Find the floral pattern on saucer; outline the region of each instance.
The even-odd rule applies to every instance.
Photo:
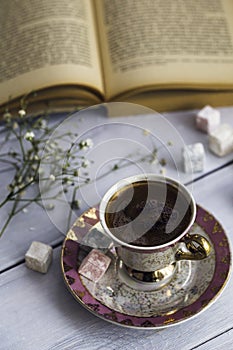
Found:
[[[198,207],[197,217],[192,230],[206,236],[212,244],[212,251],[209,257],[200,261],[179,261],[178,271],[168,285],[156,291],[139,291],[132,288],[123,283],[118,272],[118,261],[114,250],[108,253],[112,260],[110,267],[98,283],[94,283],[79,275],[78,267],[89,248],[77,243],[77,236],[83,238],[89,231],[91,226],[99,222],[98,208],[92,208],[81,216],[76,222],[68,233],[63,245],[61,260],[63,274],[66,285],[75,298],[85,307],[96,315],[114,323],[131,327],[139,327],[158,328],[176,324],[190,318],[204,309],[219,296],[228,279],[231,265],[231,254],[228,239],[222,227],[214,217],[202,208]]]

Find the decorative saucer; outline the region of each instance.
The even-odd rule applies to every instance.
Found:
[[[198,261],[180,261],[173,279],[165,286],[158,290],[139,290],[126,283],[117,257],[114,248],[106,252],[111,259],[111,263],[104,275],[96,284],[78,273],[79,266],[84,258],[92,248],[83,243],[90,234],[101,234],[95,227],[99,227],[98,207],[92,208],[84,213],[74,224],[67,234],[62,247],[61,263],[64,280],[68,288],[77,301],[94,314],[106,320],[119,325],[136,328],[147,328],[152,329],[170,326],[184,321],[196,315],[216,300],[223,290],[230,275],[231,263],[231,253],[228,239],[221,225],[210,213],[198,206],[196,219],[191,233],[199,233],[207,238],[213,247],[211,253],[206,259]],[[102,247],[108,245],[104,237]],[[100,236],[97,242],[102,242]]]

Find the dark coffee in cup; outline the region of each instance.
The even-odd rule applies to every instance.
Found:
[[[166,182],[147,180],[142,180],[127,185],[114,193],[108,202],[105,212],[105,220],[109,229],[114,236],[124,242],[136,246],[142,246],[146,247],[159,246],[172,241],[187,229],[190,223],[193,214],[191,204],[182,192],[174,186]]]

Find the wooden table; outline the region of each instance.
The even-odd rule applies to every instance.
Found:
[[[183,350],[187,349],[212,350],[233,349],[233,283],[231,277],[223,292],[214,304],[201,313],[183,323],[164,329],[147,330],[122,327],[105,321],[93,315],[80,305],[71,295],[64,284],[60,266],[61,247],[64,236],[50,221],[46,214],[33,207],[26,213],[18,213],[0,241],[0,269],[1,273],[0,284],[0,349],[7,350],[82,349],[157,349],[161,350],[176,349]],[[219,159],[208,151],[206,135],[195,128],[194,117],[195,111],[168,113],[164,114],[164,118],[174,125],[186,143],[202,142],[205,146],[207,156],[205,172],[194,174],[194,182],[188,184],[198,204],[205,208],[215,216],[223,226],[230,240],[233,240],[232,218],[233,200],[232,176],[233,172],[232,154]],[[33,239],[52,245],[54,255],[52,265],[47,274],[43,275],[28,269],[24,262],[24,255]],[[153,124],[153,116],[142,117],[124,118],[120,121],[127,123],[136,120],[136,124],[146,129]],[[101,195],[105,192],[109,185],[118,179],[123,174],[119,172],[110,174],[110,180],[106,179],[100,183]],[[220,109],[223,121],[228,122],[233,126],[233,107]],[[108,120],[99,118],[95,123],[93,118],[86,118],[82,125],[83,131],[96,123],[110,123]],[[1,189],[7,184],[7,177],[5,172],[1,171]],[[97,136],[101,139],[110,129],[105,126]],[[87,209],[89,201],[81,207],[80,211]],[[126,167],[123,175],[128,175]]]

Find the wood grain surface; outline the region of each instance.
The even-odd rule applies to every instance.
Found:
[[[220,297],[204,311],[188,321],[169,328],[157,330],[137,330],[118,326],[100,319],[88,311],[76,301],[68,291],[64,283],[60,267],[60,261],[61,245],[64,235],[52,225],[46,213],[31,207],[28,214],[23,213],[16,217],[5,234],[0,240],[0,268],[2,272],[0,278],[0,349],[7,350],[50,350],[78,349],[82,350],[91,349],[138,349],[171,350],[169,349],[189,350],[193,349],[206,350],[233,349],[233,304],[232,300],[233,290],[233,282],[231,277]],[[196,175],[193,183],[188,186],[193,193],[197,203],[215,215],[223,226],[231,242],[233,241],[232,217],[233,201],[233,190],[232,186],[233,174],[232,154],[223,158],[218,158],[207,151],[207,166],[204,173]],[[24,254],[33,240],[37,240],[51,244],[54,248],[54,256],[52,265],[45,275],[29,270],[24,264]],[[196,130],[193,121],[194,111],[170,113],[164,116],[173,123],[188,143],[200,141],[206,145],[206,135]],[[233,126],[233,107],[221,109],[224,121],[229,121]],[[0,171],[1,186],[5,186],[7,182],[6,172]]]

